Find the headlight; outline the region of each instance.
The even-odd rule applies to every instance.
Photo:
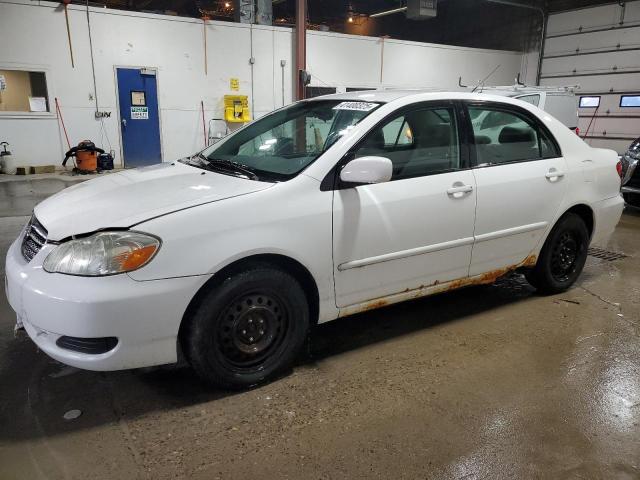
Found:
[[[103,276],[117,274],[136,270],[149,262],[160,248],[160,241],[155,237],[143,233],[128,231],[99,232],[88,237],[69,241],[58,246],[47,256],[43,265],[44,270],[51,273],[59,273],[84,276]]]

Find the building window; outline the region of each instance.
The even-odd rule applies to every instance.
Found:
[[[601,96],[582,96],[580,97],[579,106],[581,108],[595,108],[599,107],[600,101]]]
[[[620,107],[631,107],[640,108],[640,94],[638,95],[622,95],[620,99]]]
[[[51,112],[50,108],[47,88],[47,84],[45,72],[21,70],[0,69],[0,113],[9,112],[13,113],[36,112]]]

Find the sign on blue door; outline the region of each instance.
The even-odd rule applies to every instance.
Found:
[[[161,154],[157,88],[155,70],[131,68],[117,68],[117,75],[120,116],[120,126],[122,134],[122,147],[125,167],[138,167],[162,162]]]

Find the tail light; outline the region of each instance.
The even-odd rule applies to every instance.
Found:
[[[621,160],[619,160],[616,165],[616,168],[617,172],[621,179],[622,181],[623,175],[623,165]]]
[[[576,127],[575,130],[576,135],[580,136],[578,135],[580,135],[580,131],[579,127]]]

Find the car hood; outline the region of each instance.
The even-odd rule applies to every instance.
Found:
[[[148,219],[200,205],[246,194],[269,188],[273,183],[262,182],[216,173],[176,162],[167,163],[109,174],[67,188],[38,204],[34,210],[35,215],[48,232],[48,238],[55,242],[73,235],[80,235],[107,228],[127,228]]]

